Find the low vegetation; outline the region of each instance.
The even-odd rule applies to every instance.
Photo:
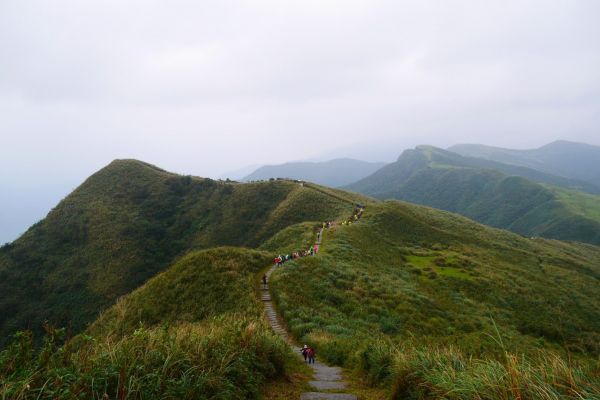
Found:
[[[186,322],[196,322],[230,313],[237,313],[259,320],[264,312],[255,292],[256,274],[270,262],[273,256],[269,253],[234,247],[222,247],[192,252],[183,257],[164,272],[149,280],[146,284],[118,300],[115,305],[106,310],[87,330],[87,334],[99,337],[107,335],[120,336],[133,333],[140,326],[154,326],[158,324],[170,324]]]
[[[20,332],[0,355],[0,398],[15,399],[89,399],[96,398],[129,399],[164,398],[181,399],[240,399],[257,398],[267,380],[284,377],[295,359],[285,342],[273,333],[263,317],[263,308],[256,294],[256,275],[268,262],[270,254],[252,250],[227,247],[192,252],[137,290],[122,298],[104,313],[86,332],[64,342],[65,331],[47,327],[47,336],[41,349],[35,350],[31,333]]]
[[[56,326],[66,326],[72,334],[80,332],[118,298],[137,288],[189,251],[226,245],[256,247],[284,228],[304,221],[331,218],[351,207],[346,200],[318,190],[318,186],[305,187],[293,182],[281,181],[241,184],[172,174],[150,165],[135,160],[117,160],[92,176],[50,212],[47,218],[32,227],[17,241],[0,248],[0,348],[12,332],[30,328],[40,337],[43,322],[47,321]]]
[[[312,343],[323,358],[366,374],[372,383],[392,386],[397,398],[520,398],[557,398],[600,395],[599,367],[600,341],[600,252],[597,247],[536,239],[528,239],[503,231],[488,228],[452,214],[396,202],[387,202],[381,205],[370,205],[360,224],[328,230],[320,257],[302,259],[284,267],[272,276],[272,285],[279,308],[292,333],[300,340]]]
[[[362,196],[314,185],[285,181],[239,184],[173,175],[147,164],[120,160],[87,181],[22,238],[0,250],[0,332],[8,339],[0,351],[0,399],[229,399],[276,398],[272,389],[295,395],[304,389],[306,374],[285,342],[269,329],[258,294],[259,277],[274,256],[309,247],[321,222],[348,216],[356,202],[368,205],[362,220],[349,226],[337,226],[325,231],[319,255],[288,262],[271,276],[271,291],[281,314],[294,337],[315,347],[318,357],[353,370],[353,383],[364,382],[395,399],[600,399],[600,249],[592,245],[526,237],[490,228],[451,213],[395,201],[376,202]],[[584,202],[561,189],[560,195],[573,212],[594,206],[587,196]],[[5,333],[40,323],[46,335],[36,329]],[[55,329],[44,318],[67,328]],[[518,179],[507,183],[521,187]],[[431,168],[445,169],[443,162]]]
[[[39,352],[32,351],[33,341],[30,333],[20,333],[0,354],[0,398],[5,399],[166,399],[243,399],[258,398],[266,381],[284,375],[291,358],[287,345],[272,333],[267,325],[259,320],[241,315],[210,318],[202,323],[191,323],[149,328],[140,327],[132,333],[116,338],[111,336],[97,337],[82,335],[62,345],[58,345],[63,331],[49,330],[45,343]]]

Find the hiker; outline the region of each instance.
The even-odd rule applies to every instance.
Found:
[[[318,245],[316,244],[314,244],[313,249],[313,254],[316,255],[318,251]]]
[[[301,350],[301,354],[303,355],[305,363],[307,361],[308,353],[307,355],[308,346],[305,344]]]
[[[263,274],[262,280],[263,284],[263,288],[267,289],[267,275],[265,274]]]
[[[309,365],[310,363],[314,364],[315,362],[315,352],[313,348],[312,347],[308,347],[306,351]]]

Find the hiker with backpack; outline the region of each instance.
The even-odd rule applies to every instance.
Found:
[[[301,350],[301,354],[303,355],[305,363],[307,360],[308,356],[307,352],[308,350],[308,346],[305,344]]]
[[[267,288],[267,275],[265,274],[263,274],[262,281],[264,290],[265,289]]]

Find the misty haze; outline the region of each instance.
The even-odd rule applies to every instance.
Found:
[[[0,11],[0,399],[150,399],[154,398],[259,399],[600,399],[598,372],[600,339],[600,1],[375,1],[357,0],[143,1],[3,0]]]

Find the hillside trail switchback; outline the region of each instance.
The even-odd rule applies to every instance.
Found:
[[[309,384],[315,391],[301,393],[300,400],[359,400],[356,395],[343,392],[348,387],[347,383],[343,378],[342,369],[338,367],[332,367],[315,360],[315,364],[308,364],[312,369],[314,373],[313,380],[309,381]],[[261,286],[261,299],[264,305],[266,314],[273,331],[280,335],[292,348],[295,354],[301,357],[301,348],[296,344],[292,343],[289,335],[285,329],[279,322],[278,314],[275,309],[270,295],[269,286],[270,277],[277,267],[277,265],[273,265],[266,273],[267,279],[267,284]],[[324,229],[320,228],[315,245],[320,249],[321,241]]]

